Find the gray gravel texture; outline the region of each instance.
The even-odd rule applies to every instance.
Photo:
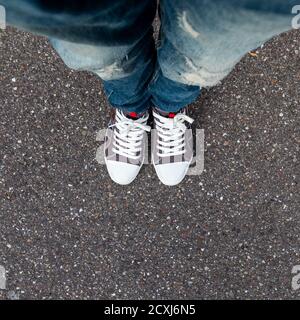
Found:
[[[196,119],[195,127],[205,129],[205,172],[200,176],[189,176],[177,187],[166,187],[159,182],[151,165],[145,166],[134,183],[128,187],[119,186],[111,182],[104,166],[100,166],[95,159],[97,147],[96,132],[107,125],[108,109],[99,78],[86,72],[75,72],[66,67],[44,38],[9,28],[0,33],[0,263],[7,270],[7,289],[0,291],[0,299],[253,299],[300,299],[300,290],[292,290],[292,267],[300,264],[299,175],[300,31],[292,31],[275,38],[257,51],[257,56],[247,55],[221,84],[203,93],[199,100],[192,106],[192,116]]]

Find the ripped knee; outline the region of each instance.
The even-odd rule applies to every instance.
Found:
[[[185,56],[177,57],[176,63],[172,64],[166,63],[162,63],[161,66],[162,72],[164,76],[171,80],[189,85],[199,86],[204,88],[211,87],[216,85],[229,74],[233,67],[233,65],[228,67],[227,69],[219,68],[221,69],[210,68],[210,65],[205,65],[201,60],[196,62],[189,57]]]
[[[70,68],[75,70],[90,71],[96,74],[104,80],[110,80],[119,79],[126,76],[129,68],[126,57],[127,57],[127,47],[105,47],[74,43],[53,39],[52,38],[51,43],[66,65]]]

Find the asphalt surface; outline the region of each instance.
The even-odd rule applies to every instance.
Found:
[[[104,166],[99,165],[95,159],[99,144],[96,140],[97,131],[106,127],[108,119],[108,108],[99,79],[90,73],[70,71],[51,48],[46,39],[8,28],[0,34],[0,263],[7,273],[7,290],[0,290],[0,299],[196,299],[299,299],[300,291],[292,288],[292,266],[300,265],[299,172],[300,36],[297,30],[275,38],[257,51],[257,55],[247,55],[221,84],[203,93],[202,97],[192,106],[192,116],[196,119],[195,127],[205,129],[205,170],[201,176],[189,176],[177,187],[166,187],[159,182],[151,165],[145,166],[136,181],[128,187],[119,186],[111,182]]]

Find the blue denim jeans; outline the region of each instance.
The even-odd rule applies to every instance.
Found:
[[[157,0],[17,0],[0,0],[0,4],[5,7],[8,23],[17,27],[48,36],[53,46],[67,65],[73,69],[90,71],[98,75],[103,81],[108,100],[113,107],[121,108],[127,111],[143,112],[153,105],[164,111],[176,111],[194,101],[200,93],[200,88],[213,86],[220,82],[233,68],[243,55],[277,34],[291,29],[292,8],[300,0],[159,0],[159,14],[162,22],[157,50],[155,46],[152,24],[157,10]]]

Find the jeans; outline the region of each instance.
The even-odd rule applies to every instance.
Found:
[[[152,24],[157,10],[157,0],[4,0],[0,0],[0,4],[5,7],[8,24],[48,36],[53,46],[67,65],[72,69],[92,71],[102,79],[107,97],[111,106],[128,111],[143,112],[153,105],[164,111],[175,112],[194,101],[199,96],[201,88],[214,86],[226,77],[243,55],[277,34],[291,29],[292,7],[297,4],[297,0],[159,0],[159,11],[161,25],[157,50],[155,46]]]

